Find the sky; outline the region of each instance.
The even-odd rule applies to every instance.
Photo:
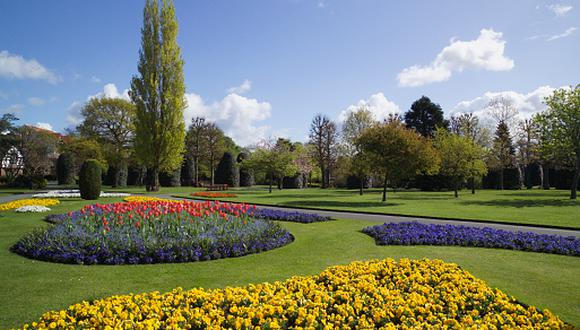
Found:
[[[339,122],[350,112],[365,104],[379,120],[391,113],[405,113],[414,101],[424,95],[439,103],[448,116],[460,112],[480,113],[490,99],[498,95],[509,95],[524,117],[544,109],[543,98],[557,88],[580,84],[580,1],[401,1],[363,0],[175,0],[184,69],[188,107],[185,111],[186,125],[195,116],[203,116],[216,123],[241,146],[251,145],[265,138],[286,137],[300,141],[307,141],[310,122],[315,114],[322,113]],[[1,0],[0,8],[0,113],[14,113],[22,124],[30,124],[61,132],[79,124],[82,105],[92,97],[126,97],[131,77],[136,75],[144,1],[79,1]]]

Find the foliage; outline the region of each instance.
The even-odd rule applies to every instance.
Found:
[[[106,171],[108,168],[108,163],[106,158],[104,155],[103,145],[94,139],[88,138],[69,137],[65,143],[60,146],[61,153],[68,153],[74,158],[75,168],[75,174],[79,173],[80,170],[85,161],[89,159],[94,159],[98,161],[102,171]]]
[[[123,264],[185,262],[241,256],[268,250],[288,244],[293,240],[291,234],[275,223],[256,219],[252,217],[253,208],[247,205],[182,202],[149,201],[90,205],[70,214],[68,218],[50,227],[36,230],[19,241],[11,248],[13,252],[36,259],[64,263],[89,264]]]
[[[413,102],[409,111],[404,114],[404,120],[407,127],[415,130],[425,137],[433,137],[438,128],[442,128],[447,129],[449,125],[448,121],[444,119],[444,114],[440,105],[433,102],[426,96],[422,96],[421,98]]]
[[[18,129],[19,150],[23,158],[23,173],[31,188],[33,184],[33,180],[43,179],[44,175],[48,174],[53,165],[56,158],[58,139],[56,135],[44,130],[29,126],[23,126]]]
[[[434,143],[440,155],[441,161],[440,173],[447,176],[451,179],[455,193],[455,197],[457,197],[459,184],[467,178],[480,177],[486,174],[487,170],[485,164],[482,159],[483,155],[483,150],[469,139],[449,132],[443,129],[438,129],[436,133]]]
[[[277,144],[265,143],[263,145],[254,151],[250,158],[242,163],[249,168],[258,173],[263,173],[267,176],[269,183],[269,192],[272,193],[272,182],[274,178],[282,178],[286,176],[293,175],[297,172],[297,170],[293,162],[293,153],[288,149]]]
[[[498,124],[493,141],[493,145],[489,159],[489,164],[491,168],[498,170],[499,176],[499,189],[503,191],[504,185],[504,169],[511,167],[515,164],[515,150],[507,122],[501,120]]]
[[[80,198],[87,200],[95,200],[99,198],[101,191],[101,182],[102,170],[99,161],[92,159],[87,159],[83,164],[80,171],[79,176],[79,182]]]
[[[215,182],[219,184],[226,184],[230,187],[239,187],[240,183],[239,171],[236,158],[229,152],[225,152],[222,157],[216,169],[215,176]]]
[[[401,124],[397,122],[392,122],[373,126],[363,132],[357,141],[357,147],[367,155],[371,161],[375,170],[383,175],[385,180],[383,192],[383,201],[386,201],[386,188],[389,181],[395,185],[402,180],[410,178],[420,173],[429,174],[433,174],[437,172],[439,168],[440,159],[431,142],[420,135],[416,131],[406,128]]]
[[[316,159],[322,175],[322,188],[328,188],[330,185],[331,172],[335,164],[338,153],[338,131],[335,123],[326,116],[318,113],[312,120],[309,134],[310,142],[309,142],[313,147],[313,158]]]
[[[246,151],[243,151],[238,154],[237,161],[239,165],[239,169],[240,185],[242,187],[249,187],[254,185],[255,181],[254,174],[253,170],[245,165],[244,161],[250,158],[250,153]]]
[[[580,84],[574,88],[564,89],[558,89],[550,96],[546,98],[546,103],[549,108],[542,114],[538,117],[541,133],[542,144],[541,142],[542,153],[548,155],[552,158],[558,158],[568,160],[575,170],[574,179],[572,180],[570,198],[575,199],[580,176]]]
[[[195,197],[214,198],[233,198],[237,197],[237,195],[232,193],[216,192],[208,192],[200,191],[198,192],[192,193],[191,196]]]
[[[210,174],[211,184],[215,184],[215,171],[216,163],[221,156],[222,156],[225,149],[225,143],[224,134],[222,130],[214,123],[208,123],[206,128],[204,137],[206,140],[205,144],[207,148],[207,162],[209,166]]]
[[[374,238],[378,245],[443,245],[450,246],[454,245],[505,249],[580,256],[580,238],[559,236],[557,235],[537,234],[529,232],[515,232],[485,227],[481,228],[457,225],[423,224],[416,222],[403,222],[399,223],[390,223],[364,228],[363,232]]]
[[[4,133],[0,135],[0,157],[4,157],[4,156],[17,142],[17,129],[14,123],[19,120],[14,114],[10,113],[4,113],[0,118],[0,132]]]
[[[66,152],[60,154],[57,160],[56,168],[58,184],[61,185],[70,185],[75,183],[75,173],[74,156],[70,153]]]
[[[195,168],[194,180],[194,184],[198,186],[200,177],[199,172],[199,165],[201,161],[207,154],[208,149],[207,146],[207,136],[206,132],[209,127],[204,117],[194,117],[187,131],[185,142],[186,154],[190,156],[193,160]]]
[[[14,209],[25,206],[51,206],[58,205],[60,202],[56,199],[50,199],[34,198],[32,199],[22,199],[4,203],[0,204],[0,211],[5,211]]]
[[[377,123],[373,115],[368,108],[369,107],[363,105],[354,111],[349,112],[342,126],[342,138],[344,150],[347,156],[352,156],[357,153],[356,146],[356,141],[363,131],[369,128],[373,125]]]
[[[51,324],[74,328],[102,328],[113,327],[124,322],[138,328],[184,328],[191,325],[197,328],[265,329],[324,328],[372,329],[377,328],[531,328],[560,329],[565,327],[564,323],[549,311],[521,304],[514,298],[497,289],[493,289],[484,282],[454,264],[436,260],[385,259],[362,262],[354,262],[345,266],[334,266],[315,276],[297,276],[282,282],[252,284],[245,287],[232,287],[209,290],[198,288],[188,291],[178,288],[164,294],[157,292],[132,295],[119,295],[73,305],[64,310],[48,312],[31,326],[25,324],[24,328],[48,328]]]
[[[148,191],[159,191],[159,171],[172,171],[181,166],[184,148],[185,128],[183,113],[186,106],[183,70],[183,62],[177,40],[178,25],[175,19],[175,9],[171,0],[163,0],[160,9],[157,0],[147,0],[144,11],[142,32],[142,40],[138,67],[139,75],[132,78],[130,96],[136,106],[135,129],[135,151],[141,163],[149,169],[148,183],[146,187]]]
[[[132,147],[132,142],[134,135],[134,129],[135,105],[130,102],[120,98],[91,98],[84,106],[81,112],[84,118],[83,121],[77,128],[81,136],[91,138],[96,140],[103,145],[104,150],[109,151],[106,158],[109,164],[114,164],[110,169],[113,187],[122,187],[126,186],[127,161]]]
[[[163,171],[159,174],[159,181],[161,186],[166,187],[177,187],[181,186],[181,167],[179,167],[179,168],[171,172]]]

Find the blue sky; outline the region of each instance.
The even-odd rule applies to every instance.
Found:
[[[361,104],[367,104],[378,118],[392,112],[405,112],[416,98],[426,94],[449,114],[459,111],[480,111],[490,97],[500,92],[511,96],[524,115],[542,109],[541,99],[555,87],[578,84],[580,49],[580,4],[576,1],[404,1],[356,0],[195,1],[175,0],[176,14],[180,25],[179,40],[182,50],[189,106],[185,116],[203,115],[215,121],[240,144],[251,144],[264,137],[285,136],[298,140],[306,140],[310,119],[319,112],[337,120]],[[19,1],[0,1],[0,112],[16,112],[22,123],[38,124],[60,131],[79,121],[78,110],[89,97],[108,96],[123,97],[137,64],[143,1]]]

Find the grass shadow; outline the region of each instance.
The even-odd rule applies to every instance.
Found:
[[[313,200],[309,201],[305,200],[299,201],[289,201],[280,203],[281,206],[300,207],[323,208],[346,208],[355,209],[377,207],[397,206],[401,204],[397,203],[389,202],[358,202],[336,201],[329,201]]]
[[[462,200],[460,203],[464,205],[477,205],[481,206],[502,207],[524,208],[529,207],[565,207],[578,206],[578,204],[569,200],[557,199],[543,199],[537,200],[515,199],[508,200],[502,199],[494,199],[496,200],[478,201],[470,201]]]

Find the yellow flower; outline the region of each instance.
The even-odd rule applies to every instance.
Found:
[[[47,206],[45,207],[57,205],[61,202],[56,199],[43,199],[39,198],[37,199],[22,199],[9,202],[0,204],[0,211],[4,211],[18,208],[24,206]]]

